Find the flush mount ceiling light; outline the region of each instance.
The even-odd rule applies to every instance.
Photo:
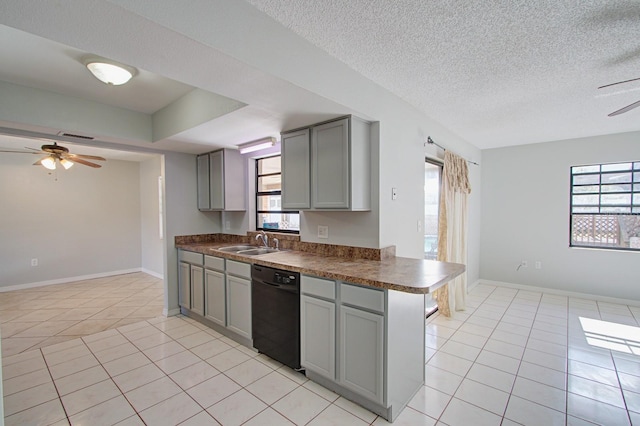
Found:
[[[131,78],[137,74],[137,70],[135,68],[120,64],[103,58],[91,57],[83,59],[83,62],[92,74],[98,79],[106,84],[113,85],[121,85],[127,83]]]
[[[243,154],[269,148],[274,146],[276,142],[276,137],[268,137],[265,138],[238,145],[241,154]]]

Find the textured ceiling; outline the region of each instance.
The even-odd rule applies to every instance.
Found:
[[[640,81],[598,90],[599,85],[640,77],[640,1],[600,1],[551,0],[520,2],[510,0],[475,2],[464,1],[384,0],[246,0],[251,4],[363,75],[401,97],[476,146],[486,148],[640,130],[640,108],[610,119],[607,114],[640,99]]]
[[[42,2],[38,0],[3,0],[0,6],[0,58],[0,79],[76,97],[91,99],[121,108],[150,113],[194,87],[236,99],[248,106],[153,144],[152,148],[197,153],[223,146],[227,147],[342,114],[360,114],[375,121],[378,109],[369,107],[385,95],[373,82],[415,106],[452,132],[480,149],[640,130],[640,108],[610,119],[607,114],[640,99],[640,80],[600,90],[596,88],[604,84],[640,77],[640,0],[576,1],[572,0],[517,2],[511,0],[476,2],[425,0],[198,0],[187,8],[172,0],[70,0],[63,2]],[[96,53],[140,68],[142,73],[122,90],[98,84],[77,61],[84,52]],[[287,66],[290,59],[287,49],[306,63]],[[308,70],[317,64],[325,74],[316,76]],[[135,145],[144,142],[104,139],[113,142]]]

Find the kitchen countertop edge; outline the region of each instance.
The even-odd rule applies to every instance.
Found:
[[[218,250],[230,243],[191,243],[189,244],[176,244],[176,248],[218,257],[264,266],[292,271],[314,276],[377,288],[385,289],[417,294],[428,294],[465,272],[466,268],[463,264],[397,257],[380,260],[350,259],[291,250],[286,250],[255,256],[250,256]]]

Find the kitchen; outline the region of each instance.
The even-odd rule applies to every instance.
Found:
[[[481,160],[483,173],[486,167],[497,174],[504,169],[503,151],[482,152],[370,82],[360,80],[350,68],[324,57],[326,68],[300,71],[280,69],[284,62],[267,56],[265,50],[255,46],[250,53],[244,52],[245,47],[227,38],[244,40],[251,32],[250,26],[239,31],[242,16],[255,16],[255,12],[243,5],[228,5],[230,13],[237,12],[233,20],[238,28],[230,28],[222,17],[212,13],[207,25],[223,29],[217,34],[221,41],[208,39],[205,44],[229,52],[260,69],[268,68],[283,79],[294,82],[297,86],[321,90],[325,98],[318,101],[321,118],[317,121],[308,117],[290,118],[277,129],[289,129],[349,113],[366,111],[381,122],[376,156],[372,162],[373,190],[372,204],[378,208],[366,213],[341,213],[330,215],[310,211],[302,223],[301,233],[308,241],[316,242],[317,225],[327,225],[331,229],[331,243],[379,248],[396,244],[398,255],[415,258],[422,256],[422,236],[416,231],[416,223],[421,218],[422,164],[407,159],[424,157],[423,141],[430,135],[436,140],[447,140],[447,147],[470,159]],[[163,75],[176,76],[178,67],[190,74],[191,84],[231,96],[230,89],[202,74],[200,70],[218,69],[217,64],[206,63],[220,53],[214,49],[206,54],[198,54],[198,61],[180,57],[181,65],[160,59],[165,57],[162,47],[154,46],[152,34],[157,35],[156,29],[138,15],[129,14],[112,6],[103,4],[105,16],[110,16],[112,21],[120,20],[140,29],[134,52],[116,54],[107,46],[118,45],[118,36],[101,29],[100,34],[104,38],[91,47],[89,40],[96,40],[89,32],[72,40],[73,36],[60,34],[43,19],[38,28],[31,27],[24,16],[38,16],[38,10],[30,9],[24,14],[9,9],[3,11],[7,23],[91,51],[118,57],[122,62],[144,65]],[[597,283],[615,281],[608,290],[611,297],[637,300],[637,295],[624,279],[638,271],[628,253],[604,253],[604,258],[586,252],[562,254],[564,268],[546,268],[540,274],[561,274],[561,278],[545,275],[546,280],[529,277],[533,272],[530,267],[525,278],[532,285],[539,282],[555,283],[556,289],[602,295]],[[535,244],[520,244],[516,249],[496,249],[498,238],[493,232],[482,239],[481,214],[471,214],[470,220],[468,280],[471,285],[481,278],[503,282],[519,282],[523,274],[513,275],[520,256],[508,252],[531,251],[557,253],[549,244],[536,239],[534,227],[519,227],[514,223],[512,231],[502,233],[523,236],[522,241],[536,241]],[[165,154],[166,213],[165,239],[171,241],[176,235],[222,232],[222,224],[217,218],[186,209],[182,206],[194,206],[195,195],[183,190],[195,185],[195,166],[190,155]],[[480,182],[481,168],[471,168],[472,191],[470,212],[482,212],[482,220],[493,225],[499,211],[496,191],[504,182],[492,174],[487,182]],[[591,158],[585,153],[585,161],[593,161],[603,139],[613,149],[606,154],[615,158],[615,153],[635,153],[629,141],[633,135],[595,138],[574,142],[574,145],[587,143],[591,149]],[[530,148],[527,152],[504,151],[512,163],[525,163],[532,153],[539,162],[547,157],[548,150]],[[165,248],[167,282],[177,282],[177,258],[174,248]],[[527,204],[513,205],[513,214],[527,212],[528,224],[542,216],[538,206]],[[273,41],[306,59],[305,50],[313,50],[313,45],[300,41],[298,46],[277,38]],[[198,51],[194,46],[180,45],[187,42],[174,34],[162,34],[174,42],[175,52]],[[556,159],[557,174],[562,174],[565,162],[570,162],[571,144]],[[166,304],[166,310],[177,309],[177,287],[172,287]],[[259,106],[281,97],[285,88],[255,101]],[[302,104],[294,105],[300,116],[308,115],[308,108]],[[82,128],[81,124],[62,121],[60,128]],[[393,187],[400,188],[398,200],[392,202],[390,192]],[[616,271],[614,277],[604,273],[603,263]],[[69,12],[68,29],[74,27],[73,15],[82,11]],[[264,134],[253,135],[237,143],[262,137]],[[330,76],[340,73],[340,86]],[[237,93],[245,93],[253,87],[237,88]],[[338,105],[327,105],[327,99],[338,100]],[[580,274],[579,281],[569,276],[571,272]],[[527,170],[533,183],[535,170]],[[349,110],[339,105],[351,105],[355,111]],[[368,94],[362,99],[353,92]],[[95,28],[102,28],[96,17]],[[305,99],[306,93],[294,92]],[[302,60],[296,65],[300,67],[306,61]],[[280,30],[274,29],[274,38]],[[147,15],[150,11],[137,11]],[[587,287],[579,287],[586,281]]]

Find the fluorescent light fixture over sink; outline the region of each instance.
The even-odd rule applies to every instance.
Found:
[[[114,62],[103,58],[90,57],[83,60],[85,65],[96,78],[108,85],[121,85],[127,83],[138,72],[135,68]]]
[[[268,137],[264,138],[250,142],[238,145],[241,154],[243,154],[260,150],[272,147],[275,145],[276,141],[275,137]]]

